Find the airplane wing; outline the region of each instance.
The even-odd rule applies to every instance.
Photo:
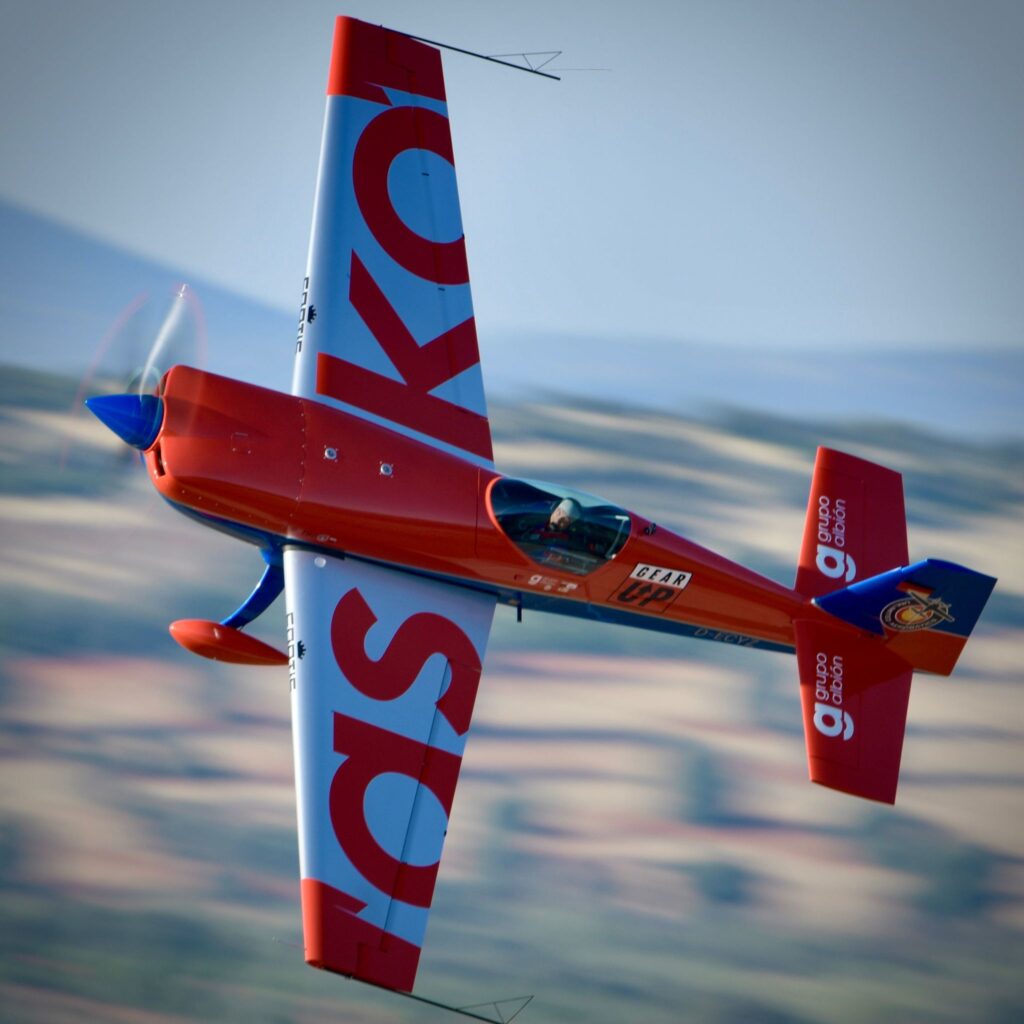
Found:
[[[348,558],[288,547],[285,565],[305,956],[311,964],[394,989],[412,990],[495,601],[490,595]],[[380,27],[341,16],[336,23],[307,275],[296,347],[293,394],[337,407],[482,465],[492,465],[491,439],[483,392],[440,57],[436,49]]]
[[[308,963],[393,989],[412,990],[495,603],[490,595],[363,562],[288,547],[284,555],[305,957]]]
[[[492,450],[481,373],[439,50],[378,26],[340,16],[336,23],[307,273],[305,280],[292,393],[335,405],[486,465],[492,465]]]

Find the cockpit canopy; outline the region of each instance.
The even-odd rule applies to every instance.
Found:
[[[513,543],[534,562],[552,569],[582,576],[590,573],[615,556],[625,543],[630,533],[630,517],[625,511],[598,498],[567,488],[538,481],[500,478],[489,491],[490,508],[496,522]]]

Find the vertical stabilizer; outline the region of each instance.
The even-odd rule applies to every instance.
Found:
[[[908,552],[902,482],[900,474],[881,466],[841,452],[821,447],[817,453],[795,585],[795,589],[806,597],[818,597],[908,562]]]

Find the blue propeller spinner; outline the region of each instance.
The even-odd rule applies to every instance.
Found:
[[[147,395],[121,394],[88,398],[85,403],[91,412],[126,443],[140,450],[148,449],[157,438],[163,418],[163,402],[159,397]]]

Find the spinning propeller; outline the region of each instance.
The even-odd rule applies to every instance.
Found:
[[[193,292],[184,283],[176,288],[169,303],[159,306],[146,295],[139,296],[122,313],[101,344],[88,371],[79,386],[75,408],[86,407],[126,445],[141,452],[149,448],[158,438],[164,418],[164,401],[161,396],[164,374],[172,367],[182,363],[201,368],[206,356],[206,334],[201,308]],[[262,549],[265,569],[253,592],[231,615],[219,622],[192,619],[175,621],[170,627],[171,636],[185,648],[206,658],[245,664],[279,665],[287,662],[286,654],[240,631],[267,608],[283,590],[284,578],[279,548],[272,546]],[[135,358],[143,349],[142,340],[152,338],[143,359]],[[179,415],[177,426],[184,428]]]
[[[83,404],[127,445],[140,451],[148,448],[156,438],[164,414],[159,392],[163,374],[173,365],[184,363],[202,367],[206,357],[206,334],[203,313],[195,293],[185,284],[180,284],[162,302],[145,293],[136,297],[121,313],[99,345],[76,393],[72,415],[80,415]],[[66,446],[61,465],[67,464],[69,451]]]

